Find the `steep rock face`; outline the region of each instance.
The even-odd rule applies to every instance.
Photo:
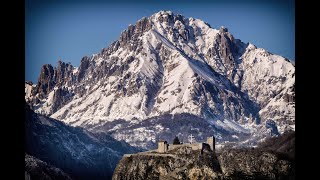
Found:
[[[206,23],[198,19],[184,17],[168,11],[161,11],[149,17],[145,17],[139,20],[135,25],[131,25],[121,33],[120,38],[102,51],[89,57],[83,57],[78,68],[59,62],[58,67],[54,69],[46,65],[43,69],[37,86],[32,88],[26,84],[26,93],[31,91],[26,98],[36,112],[61,120],[73,126],[92,127],[99,127],[118,119],[139,123],[143,120],[168,114],[178,114],[189,113],[200,117],[213,124],[218,128],[232,131],[240,127],[255,134],[260,125],[264,126],[267,120],[272,120],[277,124],[280,134],[289,129],[294,129],[295,115],[295,95],[294,91],[295,73],[294,65],[284,58],[270,53],[251,44],[246,44],[234,38],[227,28],[214,29]]]
[[[65,63],[61,61],[58,61],[58,65],[57,66],[54,70],[54,79],[57,86],[61,86],[65,84],[64,83],[68,82],[70,83],[66,85],[70,85],[74,80],[73,75],[72,77],[72,73],[74,69],[74,67],[69,63]]]
[[[62,107],[71,100],[74,93],[69,90],[70,86],[74,84],[75,80],[74,70],[77,70],[69,63],[65,63],[59,60],[56,68],[49,64],[46,64],[42,66],[40,75],[38,81],[37,85],[32,85],[32,83],[25,83],[25,94],[26,92],[25,98],[27,103],[34,109],[41,114],[50,115],[55,112]]]
[[[37,91],[39,94],[40,98],[41,98],[47,94],[53,89],[55,85],[54,76],[54,71],[52,65],[48,64],[44,65],[43,65],[41,70],[39,78],[37,87]]]
[[[63,86],[66,82],[69,82],[69,86],[73,81],[72,72],[74,70],[73,66],[69,63],[65,63],[61,61],[58,61],[57,67],[52,68],[52,65],[48,64],[42,66],[41,72],[39,78],[37,86],[35,93],[41,95],[40,98],[44,98],[44,96],[48,95],[54,88],[55,87],[59,87]]]
[[[294,89],[295,83],[295,70],[293,64],[284,58],[270,53],[264,50],[251,45],[249,45],[243,56],[243,62],[240,67],[247,70],[243,72],[241,88],[248,93],[250,99],[258,103],[261,108],[259,112],[260,117],[265,120],[270,119],[277,121],[281,132],[284,132],[283,126],[287,128],[289,127],[280,125],[284,124],[294,125],[295,117],[295,93]]]

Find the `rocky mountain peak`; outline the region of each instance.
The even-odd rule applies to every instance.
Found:
[[[38,80],[37,90],[41,96],[45,95],[53,89],[55,85],[54,76],[54,70],[51,64],[46,64],[42,66]]]
[[[228,29],[226,27],[222,26],[219,28],[219,30],[221,33],[228,32]]]
[[[28,99],[35,111],[48,115],[74,126],[80,126],[92,129],[96,126],[111,127],[108,131],[113,128],[107,124],[120,119],[137,123],[155,117],[162,117],[168,114],[172,114],[177,118],[179,114],[188,113],[194,116],[200,117],[225,133],[256,133],[260,127],[264,127],[269,119],[274,121],[280,134],[286,130],[294,128],[294,95],[294,66],[284,58],[233,37],[229,30],[223,26],[218,29],[214,29],[207,23],[201,20],[193,18],[187,18],[169,11],[161,11],[150,16],[142,18],[122,32],[118,40],[112,43],[97,54],[83,57],[77,69],[68,63],[59,62],[55,68],[50,65],[43,65],[37,87],[27,85]],[[119,135],[117,139],[132,141]],[[159,133],[163,127],[151,130]],[[147,136],[155,137],[156,132]],[[148,125],[143,129],[149,132]]]
[[[72,78],[71,75],[74,68],[69,61],[69,63],[62,62],[60,59],[58,62],[57,68],[56,66],[54,69],[54,81],[55,81],[57,85],[63,85],[64,83],[69,81],[69,78]]]

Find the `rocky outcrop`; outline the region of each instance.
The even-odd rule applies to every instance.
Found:
[[[240,61],[237,59],[244,53],[243,50],[245,49],[243,44],[241,44],[239,40],[235,39],[228,31],[226,27],[220,27],[219,32],[220,33],[216,36],[213,46],[208,49],[207,54],[205,54],[206,59],[208,59],[208,64],[217,72],[221,74],[226,76],[233,82],[239,67]]]
[[[74,82],[73,73],[72,74],[74,67],[70,64],[72,63],[66,63],[59,60],[58,63],[57,67],[54,68],[54,80],[57,86],[61,86],[68,82],[70,83],[66,85],[70,85]]]
[[[82,82],[80,81],[84,78],[87,71],[90,65],[90,61],[89,57],[86,56],[82,58],[80,64],[79,69],[78,67],[77,81],[80,82]]]
[[[155,152],[142,153],[138,154],[130,155],[123,157],[115,169],[112,180],[141,179],[188,179],[192,180],[205,179],[228,179],[232,180],[239,179],[274,179],[295,179],[295,165],[293,161],[285,156],[270,152],[261,150],[247,149],[226,149],[217,154],[211,151],[193,151],[184,147],[173,151],[169,151],[168,154],[159,154]]]
[[[63,106],[72,99],[72,98],[74,94],[68,91],[68,89],[64,87],[62,87],[55,90],[54,91],[52,102],[53,103],[51,107],[51,111],[52,113],[55,112]]]
[[[149,31],[151,28],[152,27],[151,22],[148,18],[144,17],[143,18],[138,21],[137,21],[136,25],[129,25],[129,27],[121,33],[119,41],[118,41],[114,43],[116,45],[112,46],[112,48],[113,51],[117,50],[119,47],[128,49],[131,51],[136,51],[139,45],[140,47],[142,42],[142,41],[138,39],[140,37],[144,34],[142,33]]]
[[[39,94],[40,98],[44,97],[46,95],[53,89],[55,85],[54,70],[51,64],[46,64],[42,66],[40,74],[38,81],[36,94]]]
[[[39,106],[43,106],[45,107],[38,112],[48,115],[50,115],[55,112],[63,106],[72,99],[73,93],[69,91],[67,87],[74,85],[76,76],[73,72],[75,68],[69,63],[61,62],[63,61],[58,61],[56,68],[49,64],[46,64],[42,66],[40,75],[37,83],[35,87],[32,83],[28,82],[25,83],[26,89],[26,102],[32,107]]]
[[[42,66],[40,75],[38,81],[37,88],[34,94],[38,94],[38,93],[42,95],[41,97],[43,97],[50,93],[50,91],[52,91],[54,87],[60,87],[64,85],[68,85],[65,83],[69,82],[71,84],[73,77],[72,78],[73,73],[72,72],[74,68],[73,67],[70,63],[66,63],[61,61],[58,61],[57,67],[53,67],[52,65],[48,64],[46,64]]]
[[[117,166],[115,170],[112,178],[113,180],[136,179],[180,179],[218,179],[219,176],[221,176],[221,171],[216,155],[211,151],[192,151],[190,147],[184,147],[167,152],[170,154],[160,154],[156,153],[138,154],[130,155],[127,157],[123,157]]]

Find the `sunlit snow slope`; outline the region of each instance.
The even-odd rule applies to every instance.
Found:
[[[249,43],[244,43],[233,37],[226,27],[215,29],[208,24],[198,19],[184,17],[168,11],[161,11],[149,17],[145,17],[139,20],[135,25],[131,25],[121,33],[120,38],[102,51],[89,57],[83,57],[79,67],[74,67],[70,64],[59,61],[57,67],[47,65],[43,66],[37,85],[26,84],[26,100],[36,112],[53,117],[74,126],[80,126],[92,129],[109,124],[118,119],[126,120],[132,124],[138,124],[144,120],[169,114],[178,114],[187,113],[201,118],[216,127],[228,132],[255,134],[263,132],[268,135],[271,131],[259,130],[268,126],[268,122],[275,125],[281,134],[288,129],[294,129],[295,119],[295,67],[288,59],[268,52]],[[154,134],[165,131],[160,128],[154,128]],[[115,125],[103,130],[110,131],[117,126]]]

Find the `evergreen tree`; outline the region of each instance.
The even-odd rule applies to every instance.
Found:
[[[176,136],[173,141],[173,144],[180,144],[180,142],[177,136]]]

